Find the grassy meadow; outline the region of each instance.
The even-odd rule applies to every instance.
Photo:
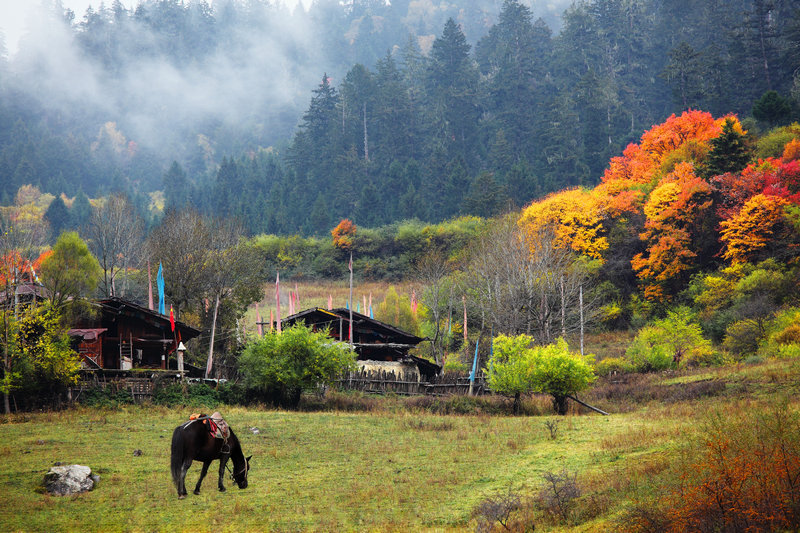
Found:
[[[631,506],[660,494],[677,464],[686,460],[685,446],[701,435],[716,412],[731,418],[768,410],[781,398],[791,398],[789,409],[796,411],[800,362],[772,361],[756,365],[634,377],[632,381],[604,380],[583,398],[612,413],[606,417],[573,408],[567,417],[550,416],[547,397],[528,400],[527,411],[539,416],[469,415],[438,415],[413,398],[359,398],[372,408],[356,413],[330,403],[324,411],[290,412],[261,408],[218,406],[238,435],[247,455],[253,454],[249,488],[240,491],[226,478],[227,493],[216,490],[216,465],[211,468],[199,496],[190,494],[201,468],[195,463],[187,476],[188,498],[179,502],[169,471],[171,431],[198,408],[168,408],[144,405],[101,410],[77,408],[60,412],[28,413],[2,418],[0,528],[5,531],[475,531],[478,518],[474,511],[482,500],[513,492],[530,504],[514,516],[535,525],[537,531],[619,531],[620,520]],[[89,465],[102,478],[94,491],[71,497],[56,497],[41,493],[40,484],[48,468],[55,462]],[[571,473],[582,493],[563,516],[548,509],[543,474],[561,472]],[[347,405],[347,396],[339,394],[339,405]]]

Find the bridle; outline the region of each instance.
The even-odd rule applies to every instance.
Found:
[[[234,472],[226,463],[225,467],[228,471],[230,473],[230,477],[231,481],[237,482],[235,478],[235,475],[244,473],[244,477],[243,481],[247,481],[248,473],[249,469],[248,467],[249,465],[247,459],[246,457],[244,466],[242,470],[238,472]]]

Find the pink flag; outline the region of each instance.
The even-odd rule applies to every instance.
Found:
[[[328,302],[327,310],[332,310],[332,297],[329,293]]]
[[[411,308],[412,313],[416,316],[417,312],[417,301],[416,296],[415,289],[412,289]]]
[[[257,330],[259,337],[263,336],[263,331],[262,322],[260,314],[259,305],[260,304],[256,303],[256,318]]]
[[[269,329],[270,327],[270,333],[273,329],[274,325],[274,317],[273,312],[274,311],[270,310],[270,324]]]
[[[151,274],[150,263],[148,260],[148,303],[150,311],[154,310],[154,303],[152,287],[152,281]]]
[[[299,294],[297,282],[295,284],[295,305],[297,306],[299,303]]]
[[[294,314],[294,292],[290,290],[289,307],[289,316],[295,315]]]
[[[280,299],[279,273],[279,271],[276,276],[276,323],[277,333],[281,335],[281,322]]]
[[[366,295],[363,295],[364,314],[366,315],[370,314],[369,313],[367,306],[367,300]]]

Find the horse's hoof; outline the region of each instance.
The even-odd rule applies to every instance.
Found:
[[[178,496],[178,499],[181,500],[185,499],[186,496],[182,494]]]
[[[219,487],[219,491],[221,492],[225,492],[226,490],[226,488],[224,487]]]
[[[194,489],[193,494],[198,495],[200,495],[200,491],[199,490],[195,490]]]

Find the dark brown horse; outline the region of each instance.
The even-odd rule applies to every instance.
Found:
[[[202,461],[203,465],[200,477],[194,489],[194,494],[199,494],[201,484],[212,461],[220,459],[218,489],[225,492],[223,478],[226,464],[229,458],[233,460],[233,471],[231,477],[240,489],[246,489],[250,457],[245,458],[239,441],[232,429],[228,428],[229,434],[228,439],[216,438],[209,430],[202,418],[192,420],[177,427],[173,433],[171,452],[171,471],[173,480],[177,488],[179,499],[183,499],[187,494],[185,483],[185,478],[188,470],[194,460]]]

